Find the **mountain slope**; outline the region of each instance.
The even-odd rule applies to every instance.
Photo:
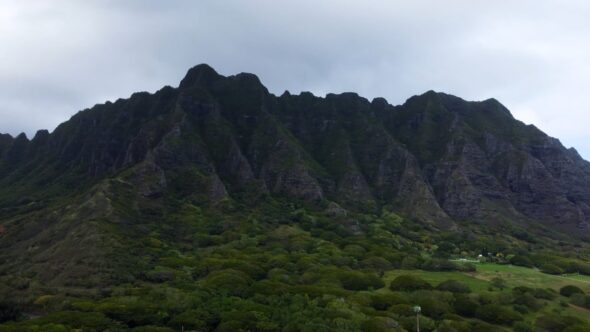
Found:
[[[153,94],[143,92],[79,112],[52,132],[40,131],[33,137],[0,135],[0,296],[18,300],[33,315],[66,310],[104,315],[130,328],[148,325],[179,326],[172,317],[186,309],[143,308],[139,303],[156,303],[163,297],[202,291],[198,302],[217,308],[202,330],[219,329],[225,319],[219,312],[236,308],[222,301],[229,295],[245,300],[279,289],[278,304],[256,304],[281,309],[308,298],[354,296],[348,292],[382,287],[382,274],[393,268],[438,270],[464,269],[445,259],[482,253],[492,259],[545,269],[549,262],[560,271],[588,273],[586,246],[590,216],[590,164],[533,126],[521,124],[495,99],[475,103],[431,90],[396,107],[379,98],[369,101],[353,93],[329,94],[323,98],[308,93],[272,95],[252,73],[223,77],[206,64],[192,68],[177,88],[165,87]],[[142,298],[137,289],[145,291],[149,298]],[[311,309],[322,305],[304,302]],[[480,329],[478,321],[469,328]],[[187,317],[202,315],[191,311]]]
[[[210,203],[223,199],[241,199],[244,192],[254,191],[259,194],[284,195],[310,202],[333,201],[352,209],[373,209],[389,204],[406,215],[445,227],[452,227],[452,220],[468,220],[481,223],[497,222],[505,219],[516,222],[534,221],[573,234],[586,229],[590,214],[590,165],[574,151],[565,149],[559,142],[533,127],[519,123],[498,101],[467,102],[455,97],[430,91],[410,99],[403,105],[394,107],[379,98],[371,102],[354,94],[329,95],[322,99],[306,93],[296,96],[286,93],[279,97],[272,96],[252,74],[223,77],[205,64],[190,70],[177,89],[167,87],[154,94],[138,93],[128,99],[96,106],[78,114],[51,133],[41,131],[29,142],[24,135],[14,138],[4,135],[0,143],[1,205],[5,211],[33,202],[48,200],[63,188],[83,192],[99,181],[141,163],[148,163],[153,176],[161,178],[161,193],[143,193],[147,195],[193,194]],[[180,175],[190,178],[174,185],[174,178]]]
[[[0,240],[0,245],[7,250],[3,258],[45,273],[47,282],[60,278],[58,272],[51,274],[39,260],[58,267],[65,260],[93,262],[116,253],[115,247],[125,247],[125,238],[103,222],[131,225],[147,220],[158,221],[175,210],[178,200],[202,207],[214,207],[220,204],[243,204],[248,210],[275,199],[290,199],[321,211],[328,206],[339,214],[354,213],[378,213],[385,208],[442,230],[457,229],[457,222],[493,226],[512,225],[540,235],[559,238],[558,233],[587,237],[590,214],[590,165],[573,150],[567,150],[555,139],[514,119],[498,101],[468,102],[456,97],[430,91],[394,108],[381,98],[370,102],[354,93],[330,94],[323,99],[310,94],[273,96],[252,73],[223,77],[206,65],[199,65],[188,72],[178,88],[165,87],[154,94],[140,93],[78,113],[51,133],[39,131],[31,141],[22,134],[15,138],[3,134],[0,143],[0,220],[5,230]],[[71,251],[74,243],[70,235],[78,232],[90,248],[77,252],[78,257],[58,253]],[[129,265],[130,258],[110,260],[111,264]],[[358,221],[349,220],[347,228],[358,229]],[[130,236],[139,231],[134,225],[128,229]],[[47,250],[56,250],[56,255],[48,255]]]

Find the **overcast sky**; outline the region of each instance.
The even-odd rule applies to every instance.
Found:
[[[165,85],[177,86],[187,69],[199,63],[208,63],[224,76],[246,71],[256,73],[272,93],[309,91],[322,96],[328,92],[354,91],[368,98],[383,96],[392,104],[402,104],[408,97],[431,89],[454,94],[468,100],[499,99],[519,120],[534,124],[569,147],[574,146],[587,160],[590,156],[590,1],[562,1],[417,0],[335,1],[306,0],[288,1],[266,0],[221,1],[83,0],[0,0],[0,132],[33,134],[38,129],[52,129],[79,110],[138,91],[155,91]]]

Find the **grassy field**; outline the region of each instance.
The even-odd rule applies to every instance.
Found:
[[[508,288],[520,286],[525,286],[533,288],[549,288],[559,291],[560,288],[566,285],[575,285],[590,294],[590,276],[578,275],[552,275],[543,273],[536,269],[529,268],[511,265],[505,265],[490,263],[480,263],[476,265],[476,272],[432,272],[420,270],[395,270],[387,272],[385,276],[386,283],[388,283],[396,277],[405,274],[418,276],[429,282],[434,286],[444,281],[449,279],[461,281],[469,285],[472,290],[477,292],[488,289],[490,280],[494,278],[501,278],[505,281]]]
[[[387,272],[384,278],[387,285],[398,276],[403,275],[411,275],[420,277],[435,286],[442,282],[450,279],[460,281],[468,285],[472,291],[479,293],[488,291],[491,285],[489,281],[495,278],[501,278],[506,281],[507,291],[514,287],[523,286],[534,288],[548,288],[553,289],[558,292],[560,288],[566,285],[574,285],[584,290],[585,292],[590,293],[590,276],[578,275],[565,275],[561,276],[545,274],[536,269],[509,265],[505,265],[490,263],[478,263],[476,266],[476,272],[432,272],[420,270],[396,270]],[[565,307],[561,306],[558,301],[548,302],[544,309],[533,315],[528,317],[529,321],[548,312],[553,312],[576,317],[586,320],[590,317],[590,310],[580,307],[570,305]],[[380,291],[387,291],[385,288]]]
[[[460,281],[468,285],[472,291],[478,292],[483,291],[488,289],[489,283],[485,280],[480,279],[468,274],[460,272],[432,272],[420,270],[394,270],[386,273],[384,279],[387,285],[395,278],[401,275],[410,275],[417,276],[427,281],[434,286],[438,285],[438,284],[447,280],[455,280]]]
[[[564,276],[545,274],[535,269],[511,265],[504,265],[489,263],[476,264],[477,271],[469,274],[475,278],[488,281],[496,277],[504,279],[509,287],[524,286],[536,288],[551,288],[558,291],[562,287],[566,285],[574,285],[579,287],[587,292],[590,292],[590,276],[578,275],[564,275]]]

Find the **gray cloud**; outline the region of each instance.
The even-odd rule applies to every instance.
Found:
[[[30,135],[40,128],[52,129],[78,110],[142,90],[154,91],[164,85],[176,85],[190,66],[207,62],[224,75],[245,71],[256,73],[273,93],[309,91],[322,95],[328,92],[354,91],[369,98],[381,95],[394,104],[402,103],[409,96],[433,89],[476,101],[493,97],[504,103],[519,119],[536,125],[568,146],[575,146],[585,158],[590,158],[590,132],[585,128],[590,119],[586,98],[590,93],[590,47],[588,43],[590,4],[584,1],[507,1],[437,0],[397,1],[386,0],[360,1],[310,1],[233,0],[219,1],[92,0],[86,1],[0,0],[0,131],[15,134],[23,130]]]

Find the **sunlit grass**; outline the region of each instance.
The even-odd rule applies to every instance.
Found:
[[[535,288],[551,288],[557,290],[566,285],[575,285],[590,293],[590,276],[574,275],[552,275],[544,273],[536,269],[529,268],[511,265],[503,265],[491,263],[482,263],[476,265],[477,271],[470,274],[476,278],[486,280],[490,280],[497,277],[504,279],[509,287],[523,286]]]

